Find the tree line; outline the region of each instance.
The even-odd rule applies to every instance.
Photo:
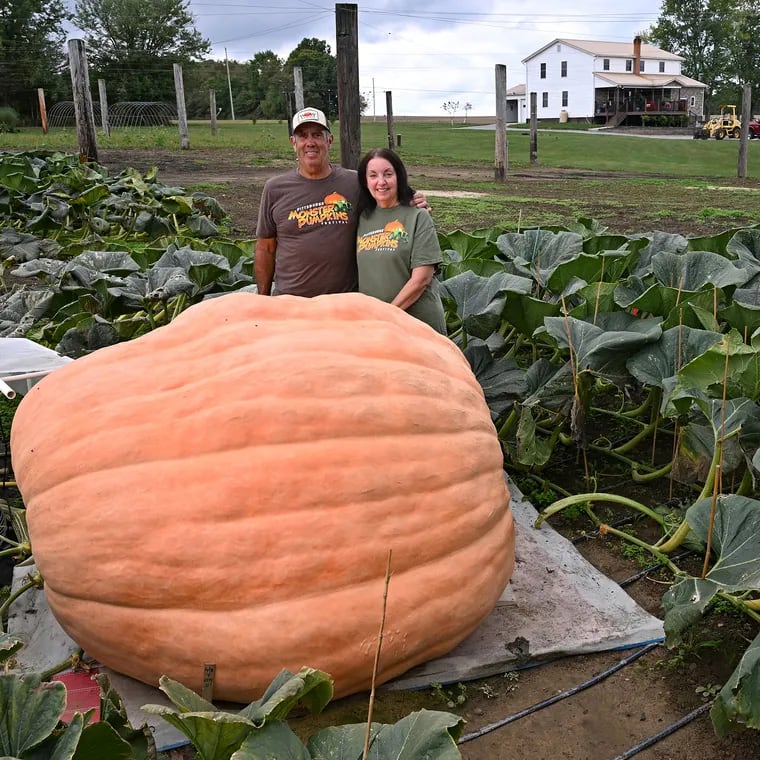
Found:
[[[249,62],[209,60],[210,44],[197,30],[186,0],[77,0],[71,14],[62,0],[4,0],[0,5],[0,105],[18,110],[25,122],[34,123],[37,118],[37,88],[44,88],[48,104],[71,99],[71,83],[67,64],[64,22],[71,23],[81,30],[86,43],[92,85],[102,78],[106,83],[109,101],[175,101],[173,63],[183,64],[186,104],[189,118],[209,118],[209,90],[216,90],[220,118],[242,118],[283,119],[293,111],[293,68],[301,67],[305,102],[323,109],[331,119],[337,117],[337,63],[326,41],[305,37],[284,61],[272,51],[257,52]],[[760,4],[755,0],[663,0],[659,20],[641,35],[646,41],[684,57],[683,73],[707,84],[708,111],[715,111],[723,102],[739,103],[742,84],[751,84],[756,98],[760,96]]]

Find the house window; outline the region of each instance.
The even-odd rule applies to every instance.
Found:
[[[562,91],[562,107],[567,107],[568,105],[568,91]]]
[[[664,61],[660,61],[659,64],[659,73],[664,73],[665,71],[665,63]]]
[[[561,44],[557,44],[556,48],[556,52],[561,52],[562,49]]]
[[[604,59],[603,60],[603,70],[605,71],[609,71],[610,69],[610,59],[606,58]]]
[[[689,100],[689,104],[690,108],[694,108],[696,105],[696,96],[692,95]]]
[[[549,97],[548,92],[543,92],[542,95],[542,107],[547,109],[548,105],[548,101]]]
[[[567,61],[561,61],[561,77],[567,77]]]
[[[644,60],[640,60],[639,65],[639,72],[644,72],[645,68],[645,62]]]
[[[632,72],[633,68],[633,63],[631,59],[627,59],[626,61],[626,65],[625,66],[626,72]]]
[[[540,78],[545,80],[546,76],[546,63],[541,63],[540,66]]]

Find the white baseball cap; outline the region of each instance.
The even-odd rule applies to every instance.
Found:
[[[323,111],[312,107],[308,107],[299,111],[294,115],[292,123],[293,131],[302,124],[311,123],[318,124],[329,131],[331,131],[326,117]]]

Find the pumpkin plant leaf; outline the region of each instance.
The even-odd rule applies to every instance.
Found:
[[[21,676],[10,674],[0,675],[0,756],[23,757],[34,747],[48,738],[56,727],[66,707],[66,688],[62,682],[53,682],[41,683],[41,675],[34,673]]]
[[[230,760],[269,760],[273,758],[280,760],[309,760],[313,757],[319,757],[327,760],[333,756],[327,754],[313,756],[307,749],[295,733],[288,726],[284,721],[276,720],[267,723],[261,728],[251,733],[242,743],[239,749],[231,755]]]
[[[370,749],[369,758],[373,760],[416,760],[427,757],[439,760],[457,760],[462,757],[456,743],[462,732],[465,721],[460,717],[450,713],[427,710],[420,710],[406,716],[394,724],[383,726],[374,738]]]
[[[366,734],[366,724],[347,724],[347,725],[327,727],[316,732],[309,738],[306,745],[312,758],[323,758],[327,760],[358,760],[362,757]],[[382,725],[374,722],[370,729],[370,748]]]
[[[148,758],[147,750],[135,755],[129,743],[119,736],[116,730],[107,722],[102,720],[85,727],[78,742],[74,756],[74,760],[102,760],[106,758],[110,760],[137,760],[137,758]]]
[[[240,711],[241,715],[258,724],[266,720],[283,720],[297,704],[302,704],[313,713],[320,713],[331,699],[333,692],[333,682],[329,675],[321,671],[310,668],[302,668],[297,675],[284,668],[266,689],[262,697]]]
[[[717,735],[723,737],[732,731],[743,728],[760,728],[760,633],[744,652],[738,665],[715,699],[710,714]]]

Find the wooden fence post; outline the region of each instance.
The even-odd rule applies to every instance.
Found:
[[[100,101],[101,123],[103,132],[106,136],[110,136],[110,124],[108,110],[108,105],[105,79],[98,79],[99,97]]]
[[[535,164],[538,160],[537,118],[537,92],[530,92],[530,163]]]
[[[48,123],[44,90],[43,88],[38,88],[37,91],[41,122],[43,134],[48,134]]]
[[[305,107],[304,104],[303,79],[301,67],[294,67],[293,70],[295,97],[295,110],[300,111]]]
[[[392,91],[385,91],[386,101],[386,121],[387,125],[388,147],[392,150],[394,149],[395,137],[392,98]]]
[[[496,64],[495,71],[496,124],[495,135],[495,156],[494,179],[498,182],[505,182],[506,178],[508,154],[506,135],[506,66],[502,64]]]
[[[337,3],[335,7],[336,11],[336,47],[338,98],[338,115],[340,127],[341,162],[343,167],[353,169],[357,168],[361,155],[361,115],[359,85],[358,46],[358,7],[356,3],[351,4]]]
[[[182,74],[182,68],[180,64],[173,64],[174,77],[178,118],[178,126],[180,137],[180,146],[183,151],[189,148],[189,137],[185,103],[183,79]]]
[[[737,177],[746,179],[748,171],[748,154],[749,132],[749,123],[751,119],[752,110],[751,106],[752,94],[752,85],[744,83],[743,88],[741,122],[741,131],[738,158],[738,172]]]
[[[211,133],[214,137],[217,135],[217,118],[216,95],[214,89],[209,90],[210,110]]]
[[[88,161],[97,162],[98,158],[92,100],[90,92],[89,77],[84,40],[78,39],[71,39],[68,43],[70,71],[71,75],[80,162]]]

